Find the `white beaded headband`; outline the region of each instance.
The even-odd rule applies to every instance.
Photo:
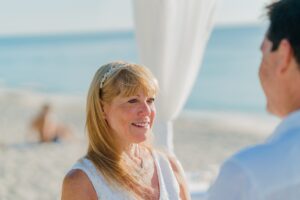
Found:
[[[119,66],[112,66],[103,76],[100,82],[100,89],[102,89],[105,81],[115,72],[121,67]]]

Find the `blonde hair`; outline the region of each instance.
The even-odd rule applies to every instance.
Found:
[[[88,147],[87,157],[94,163],[98,170],[100,170],[106,180],[113,186],[120,186],[127,189],[131,189],[138,184],[138,180],[130,174],[122,160],[120,146],[116,137],[112,132],[106,120],[105,119],[102,107],[103,103],[111,103],[114,98],[120,95],[125,97],[137,94],[138,91],[142,90],[147,95],[151,96],[156,94],[158,90],[157,81],[148,69],[140,65],[123,62],[111,62],[100,67],[94,76],[90,86],[87,99],[86,114],[86,126],[89,144]],[[138,194],[143,191],[137,191]]]

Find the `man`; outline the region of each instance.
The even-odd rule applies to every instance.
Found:
[[[259,73],[261,84],[267,99],[267,108],[269,112],[283,118],[283,120],[272,135],[265,143],[243,150],[227,160],[221,168],[220,173],[215,182],[209,190],[207,194],[207,200],[300,200],[300,0],[281,0],[273,3],[267,7],[270,21],[270,25],[264,40],[261,46],[262,58]]]

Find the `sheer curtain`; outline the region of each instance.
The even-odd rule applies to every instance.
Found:
[[[155,144],[159,147],[161,147],[173,152],[173,137],[172,122],[181,110],[188,97],[198,73],[207,41],[211,32],[215,10],[216,0],[134,0],[134,13],[137,42],[138,42],[138,51],[140,58],[140,63],[150,68],[158,80],[160,88],[158,99],[156,102],[157,110],[157,118],[154,126]]]

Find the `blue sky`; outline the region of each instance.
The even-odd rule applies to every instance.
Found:
[[[133,28],[132,4],[131,0],[50,0],[46,1],[40,0],[28,0],[24,1],[16,0],[0,0],[0,35],[31,34],[65,32],[98,31],[107,30],[120,30]],[[263,12],[263,8],[268,0],[219,0],[216,16],[216,24],[231,24],[258,23],[264,21],[259,17]]]

